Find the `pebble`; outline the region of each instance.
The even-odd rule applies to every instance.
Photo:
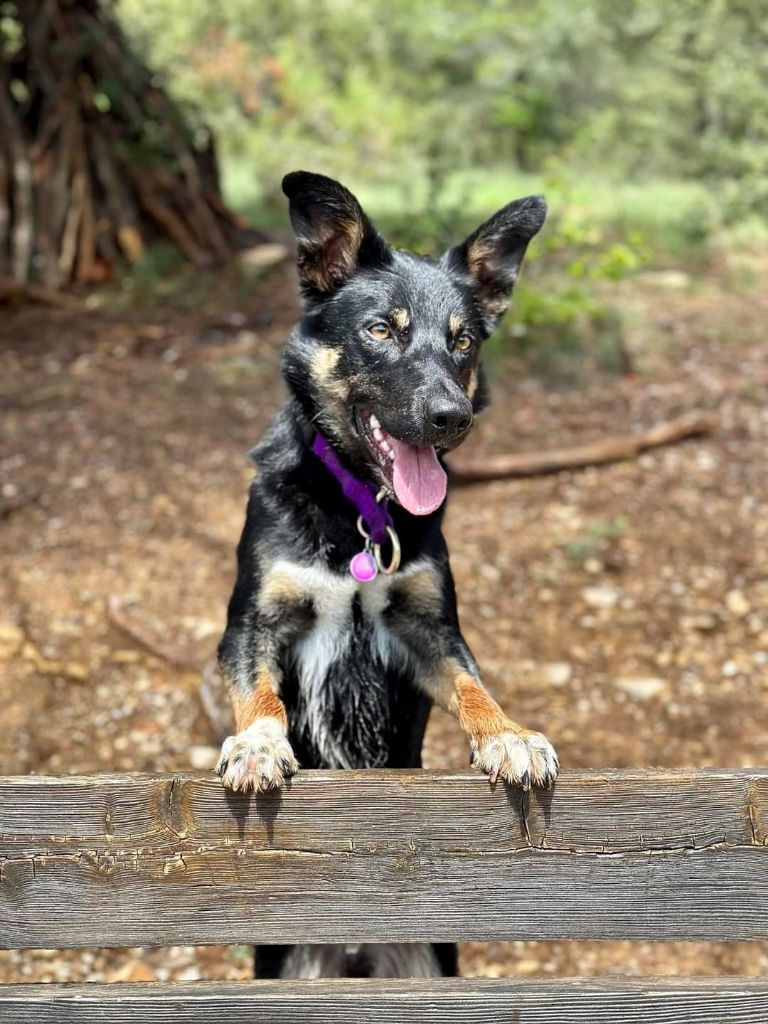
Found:
[[[583,599],[588,606],[595,608],[611,608],[615,607],[621,597],[621,592],[615,588],[608,586],[591,586],[583,588],[581,593]]]
[[[741,590],[731,590],[726,594],[725,603],[728,610],[732,615],[740,618],[745,616],[752,611],[750,603]]]
[[[693,631],[709,632],[716,629],[718,624],[717,619],[712,614],[699,614],[697,615],[683,616],[681,620],[681,625],[684,630]]]
[[[211,746],[205,745],[194,745],[188,748],[188,756],[190,767],[196,770],[212,770],[218,760],[219,750]]]
[[[15,654],[21,647],[25,639],[23,631],[18,627],[10,625],[0,625],[0,658],[8,658]]]
[[[566,686],[570,681],[572,677],[572,666],[567,662],[553,662],[543,665],[544,674],[547,682],[550,686],[559,687]]]
[[[624,677],[616,680],[616,686],[638,700],[645,700],[659,695],[668,690],[668,682],[660,677]]]

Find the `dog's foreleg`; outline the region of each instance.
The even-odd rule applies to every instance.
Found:
[[[241,632],[222,644],[220,663],[228,685],[235,713],[236,734],[225,739],[216,770],[226,787],[235,791],[258,792],[278,788],[299,769],[287,736],[287,716],[285,707],[279,695],[280,675],[268,637],[253,637],[247,632]]]
[[[458,658],[448,656],[440,660],[435,671],[420,680],[422,685],[436,703],[455,716],[469,739],[472,763],[490,776],[491,783],[500,778],[526,789],[533,785],[550,787],[557,774],[558,761],[555,751],[549,742],[541,733],[523,728],[505,715],[502,709],[482,684],[468,650],[460,653]]]
[[[528,789],[531,784],[549,786],[556,776],[559,764],[554,749],[542,734],[523,728],[509,718],[484,687],[475,660],[460,633],[453,582],[446,554],[442,558],[404,576],[395,585],[389,616],[391,627],[408,649],[415,669],[416,682],[436,704],[456,717],[469,739],[473,764],[488,774],[493,782],[500,778]]]

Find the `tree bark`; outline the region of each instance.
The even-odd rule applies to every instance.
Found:
[[[202,267],[226,263],[248,230],[227,208],[221,196],[213,141],[203,127],[193,126],[130,48],[115,18],[111,0],[16,0],[15,13],[6,16],[0,29],[0,278],[22,289],[32,284],[54,290],[72,283],[100,281],[115,274],[123,263],[136,263],[155,240],[171,240],[189,260]]]

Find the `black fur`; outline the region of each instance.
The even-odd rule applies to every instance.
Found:
[[[422,683],[448,657],[475,675],[476,665],[460,633],[448,556],[441,531],[442,507],[425,516],[412,515],[392,500],[391,513],[402,548],[401,572],[392,577],[386,603],[378,618],[366,617],[364,583],[344,614],[343,634],[326,637],[334,652],[321,687],[308,687],[301,670],[302,648],[328,613],[314,588],[263,591],[276,567],[285,563],[300,583],[303,566],[321,581],[338,579],[338,586],[349,585],[348,563],[361,547],[355,511],[330,473],[309,448],[316,430],[322,430],[346,465],[362,478],[392,483],[360,430],[360,409],[372,411],[388,434],[409,444],[431,446],[444,453],[462,442],[486,398],[479,361],[481,346],[505,309],[528,242],[542,225],[546,208],[542,198],[533,197],[508,205],[462,243],[437,260],[395,250],[386,244],[352,195],[342,185],[321,176],[297,171],[283,182],[298,243],[298,265],[305,315],[287,343],[282,366],[290,397],[253,455],[259,471],[251,487],[244,531],[238,549],[238,571],[219,659],[236,701],[249,696],[259,670],[266,665],[286,707],[290,743],[301,767],[418,767],[421,762],[421,746],[431,701]],[[435,584],[435,597],[409,586],[408,568],[418,565]],[[262,976],[280,974],[281,953],[278,949],[259,953]],[[435,947],[443,973],[455,973],[454,947]]]

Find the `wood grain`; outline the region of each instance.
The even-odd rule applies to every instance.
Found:
[[[213,1021],[241,1024],[401,1024],[444,1024],[581,1024],[585,1022],[639,1024],[762,1024],[768,1017],[768,980],[756,978],[676,979],[570,979],[390,981],[350,980],[194,984],[46,985],[0,986],[0,1018],[6,1024],[102,1024],[107,1021],[153,1024],[173,1020],[175,1024],[208,1024]]]
[[[728,940],[768,937],[767,775],[757,771],[623,771],[564,773],[551,793],[533,793],[528,801],[507,786],[492,787],[476,773],[368,771],[360,772],[303,772],[284,793],[251,798],[225,793],[218,781],[199,774],[0,778],[0,945],[7,947],[64,947],[304,941],[321,942],[591,938]]]

